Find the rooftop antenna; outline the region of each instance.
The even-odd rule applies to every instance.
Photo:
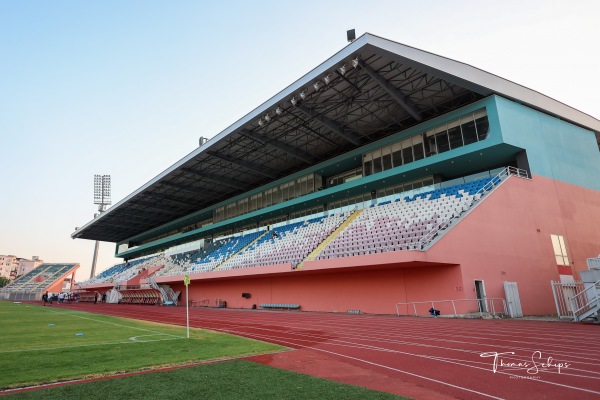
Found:
[[[352,29],[347,31],[347,40],[350,44],[351,43],[356,40],[355,29]]]
[[[98,205],[98,213],[94,213],[94,218],[97,218],[103,214],[106,210],[106,206],[111,205],[111,179],[110,175],[94,175],[94,204]],[[96,241],[94,251],[90,277],[90,279],[94,277],[95,273],[99,246],[99,241]]]

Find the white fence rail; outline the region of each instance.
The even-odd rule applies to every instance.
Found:
[[[600,269],[600,257],[595,257],[597,258],[588,258],[587,261],[588,269]]]
[[[506,303],[503,298],[485,298],[481,299],[478,298],[474,299],[437,300],[432,301],[412,302],[402,302],[396,304],[397,315],[412,315],[417,316],[426,315],[430,315],[430,308],[440,311],[440,315],[454,315],[455,317],[477,313],[481,315],[484,313],[489,313],[493,315],[500,313],[508,315],[507,310]]]
[[[578,308],[582,307],[585,303],[578,304],[574,304],[571,300],[586,289],[584,283],[580,281],[569,283],[564,283],[555,281],[551,281],[551,285],[555,301],[558,318],[567,318],[571,319],[574,317],[573,312]],[[580,297],[579,300],[584,301]]]
[[[41,302],[41,297],[43,292],[36,292],[14,291],[0,291],[0,300],[25,300],[29,301],[34,300],[40,300]]]

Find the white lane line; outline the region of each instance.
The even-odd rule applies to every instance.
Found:
[[[358,361],[364,363],[395,371],[401,373],[422,379],[461,390],[477,394],[489,398],[499,400],[505,400],[502,398],[498,397],[471,389],[435,379],[416,374],[388,366],[361,359],[343,354],[330,351],[310,346],[301,345],[286,340],[278,339],[276,340],[279,342],[285,343],[289,345],[304,347],[312,350],[326,353]],[[250,335],[261,338],[262,340],[274,338],[261,335]]]
[[[500,399],[500,398],[480,392],[445,382],[412,373],[381,364],[343,354],[330,351],[311,346],[304,346],[281,339],[274,339],[284,343],[288,343],[318,351],[325,352],[347,358],[388,369],[403,373],[420,378],[440,383],[446,385],[482,395],[488,397],[496,399]],[[600,392],[596,391],[548,381],[541,379],[536,379],[535,382],[539,382],[570,389],[600,395]],[[496,371],[495,373],[514,377],[520,378],[522,376],[500,371]],[[268,339],[274,340],[272,337],[261,335],[251,335],[261,337],[265,340]],[[484,368],[466,365],[462,365],[471,368],[482,369]],[[452,363],[461,365],[463,364],[450,362]],[[425,358],[429,358],[426,355]]]

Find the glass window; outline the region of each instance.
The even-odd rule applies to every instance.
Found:
[[[451,149],[450,148],[447,130],[445,125],[440,127],[439,127],[434,130],[437,150],[438,153],[442,153],[447,151]]]
[[[483,140],[486,139],[489,131],[489,123],[487,115],[485,110],[481,110],[476,112],[474,116],[477,133],[479,140]]]
[[[423,135],[424,134],[420,134],[412,137],[413,150],[415,162],[416,161],[424,158],[423,136]]]
[[[401,143],[394,143],[391,148],[392,154],[392,158],[393,166],[396,167],[403,165],[402,154],[402,148]]]
[[[566,266],[570,265],[567,254],[566,246],[563,235],[556,235],[552,234],[551,239],[554,250],[555,258],[557,265],[561,265]]]
[[[405,164],[409,163],[414,161],[413,153],[413,149],[412,145],[411,138],[409,138],[402,141],[402,150],[403,160]]]
[[[383,170],[388,170],[392,168],[392,163],[391,148],[389,147],[384,147],[382,151]]]
[[[478,141],[477,136],[473,115],[469,115],[461,118],[461,127],[463,136],[464,144],[467,145]]]
[[[426,136],[424,144],[426,157],[429,157],[438,153],[435,138],[435,132],[433,130],[426,132]]]
[[[372,161],[371,163],[372,158],[372,154],[366,154],[364,157],[363,161],[364,169],[364,175],[367,176],[371,175],[373,173],[372,170]]]
[[[314,186],[314,175],[310,174],[307,181],[307,193],[313,193],[315,189]]]
[[[379,149],[372,152],[373,160],[373,173],[377,173],[382,171],[381,151],[380,149]]]
[[[456,120],[448,124],[448,133],[451,149],[455,149],[463,146],[462,134],[461,133],[460,120]]]

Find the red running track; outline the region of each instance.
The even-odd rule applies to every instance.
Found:
[[[224,332],[284,345],[297,350],[274,355],[251,357],[252,361],[418,399],[600,399],[600,349],[598,345],[600,326],[588,324],[523,320],[500,320],[424,318],[246,310],[190,308],[190,326]],[[77,303],[59,307],[185,326],[185,307],[154,307],[150,306]]]

